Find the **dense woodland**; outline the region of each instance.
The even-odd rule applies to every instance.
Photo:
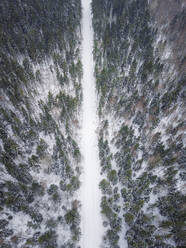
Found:
[[[162,1],[158,0],[92,0],[92,6],[94,37],[94,51],[96,87],[99,101],[98,111],[100,120],[98,141],[102,179],[99,186],[102,193],[101,210],[105,231],[102,247],[107,248],[182,248],[186,246],[185,215],[186,210],[185,183],[186,179],[185,128],[185,66],[185,6],[181,0]],[[82,77],[81,51],[81,0],[0,0],[0,248],[77,248],[81,233],[80,226],[80,203],[75,194],[80,187],[81,161],[78,134],[82,97],[81,81]]]
[[[129,248],[137,247],[142,248],[148,247],[160,248],[185,247],[186,243],[185,222],[185,182],[186,178],[185,167],[186,162],[184,129],[185,130],[184,114],[185,105],[184,101],[185,93],[185,75],[182,69],[184,62],[184,56],[177,49],[176,58],[174,49],[177,39],[170,39],[171,31],[176,37],[185,38],[184,28],[185,16],[184,8],[169,19],[168,13],[169,9],[173,11],[171,3],[164,4],[166,9],[156,9],[156,11],[164,11],[167,19],[165,24],[158,25],[157,17],[153,14],[155,1],[137,0],[93,0],[92,5],[94,34],[94,51],[96,84],[99,97],[100,130],[99,137],[99,150],[103,179],[99,184],[103,194],[101,205],[105,228],[104,247],[124,247],[126,243]],[[172,1],[178,10],[182,2]]]
[[[0,247],[4,248],[23,247],[40,247],[49,248],[76,247],[80,236],[80,223],[79,204],[74,195],[80,186],[79,176],[80,172],[79,165],[81,156],[76,139],[75,127],[78,128],[78,114],[82,96],[81,89],[82,66],[80,60],[80,46],[81,42],[80,33],[81,7],[80,1],[52,0],[33,0],[29,1],[21,0],[10,1],[2,0],[0,6],[0,142]]]

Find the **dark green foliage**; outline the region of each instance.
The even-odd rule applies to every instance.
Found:
[[[9,1],[1,0],[0,5],[0,86],[1,90],[0,101],[0,160],[1,164],[0,209],[2,216],[6,215],[9,222],[7,211],[14,217],[28,219],[28,226],[30,233],[25,232],[23,237],[14,237],[14,230],[6,229],[0,234],[2,238],[0,246],[6,247],[17,247],[22,246],[47,248],[58,247],[58,238],[55,231],[58,224],[62,230],[67,227],[67,223],[60,221],[54,224],[48,217],[52,213],[62,211],[60,201],[64,198],[64,207],[66,207],[66,197],[70,200],[72,194],[80,187],[79,172],[75,170],[80,161],[80,153],[78,145],[74,140],[74,135],[72,131],[73,122],[78,121],[77,112],[81,102],[81,91],[82,65],[80,59],[80,43],[81,0],[69,0],[45,0],[32,1],[21,0]],[[79,221],[70,225],[71,240],[69,247],[73,245],[80,237]],[[48,177],[52,177],[52,175],[56,175],[64,181],[65,193],[58,189],[58,185],[48,185]],[[50,79],[51,86],[56,79],[60,82],[54,92],[48,90],[47,83]],[[73,97],[63,88],[71,82],[74,93]],[[76,165],[72,164],[70,157],[74,158]],[[31,238],[32,229],[36,231]],[[23,221],[23,229],[26,222]],[[64,241],[60,241],[61,247]],[[62,129],[65,125],[66,130]],[[6,182],[7,178],[11,180]],[[42,215],[40,210],[42,207]]]
[[[67,38],[71,39],[75,33],[71,31],[78,27],[81,15],[80,10],[80,5],[79,0],[73,3],[77,6],[73,8],[71,4],[66,1],[52,1],[48,0],[43,2],[38,0],[37,2],[33,0],[29,2],[22,0],[23,1],[10,2],[2,1],[0,6],[1,10],[1,16],[0,20],[1,26],[1,33],[6,34],[1,41],[1,46],[9,52],[20,53],[28,54],[32,60],[40,60],[49,54],[56,48],[63,49],[64,40],[62,34],[65,32],[69,33],[72,36]],[[25,60],[25,65],[28,70],[28,64]],[[9,44],[5,43],[9,40]],[[78,11],[75,11],[77,7]]]
[[[75,209],[71,209],[73,210],[70,210],[66,213],[65,218],[65,219],[68,225],[69,224],[74,224],[79,222],[80,218],[78,211]]]
[[[134,216],[130,213],[126,213],[125,216],[125,222],[129,225],[133,222],[134,218]]]
[[[77,176],[73,176],[70,180],[70,183],[65,186],[65,190],[70,193],[72,193],[78,190],[80,186],[80,182],[78,177]]]
[[[114,216],[114,212],[113,212],[108,200],[105,196],[103,198],[102,196],[101,203],[101,210],[102,214],[104,214],[107,218],[111,220]]]
[[[113,185],[117,184],[118,180],[117,174],[116,170],[113,170],[109,172],[108,175],[108,180],[112,182]]]
[[[46,226],[50,229],[55,228],[57,225],[57,221],[51,218],[52,219],[50,219],[46,222]]]
[[[34,222],[39,223],[41,223],[43,220],[43,216],[37,211],[39,210],[34,209],[31,207],[27,209],[27,207],[24,209],[22,210],[26,212],[25,213],[29,214],[31,218],[32,218]]]
[[[101,205],[103,214],[109,219],[108,223],[111,225],[110,216],[117,211],[118,193],[122,202],[121,211],[123,215],[122,223],[126,222],[129,226],[126,236],[129,248],[140,247],[163,247],[168,248],[185,246],[184,232],[181,227],[183,224],[179,220],[175,205],[172,200],[176,201],[174,194],[183,198],[183,185],[178,187],[180,179],[185,181],[184,172],[185,156],[182,152],[184,146],[183,135],[184,129],[181,125],[185,106],[183,99],[185,95],[183,84],[185,77],[180,69],[176,60],[170,61],[171,56],[180,57],[180,53],[175,36],[181,36],[177,28],[174,34],[170,35],[170,30],[175,24],[168,24],[163,32],[163,25],[159,18],[164,16],[167,9],[174,9],[167,2],[155,8],[154,2],[143,0],[92,0],[94,39],[94,52],[96,85],[99,101],[99,114],[101,126],[99,136],[99,154],[101,165],[101,172],[104,177],[101,187],[102,193],[106,195],[106,188],[110,185],[112,194],[109,199],[103,196]],[[176,14],[177,26],[182,30],[184,22],[182,18],[183,13],[180,6],[179,19]],[[107,233],[105,239],[110,247],[117,247],[117,243],[108,242],[111,233]],[[118,187],[120,192],[112,192],[115,183]],[[168,219],[159,224],[162,214]],[[179,222],[180,232],[176,232],[177,221]],[[158,204],[163,194],[165,197],[164,201]],[[166,210],[170,211],[173,215],[170,219]],[[164,225],[164,230],[162,235],[158,235]],[[111,199],[116,200],[114,205]],[[171,50],[175,45],[176,49]],[[166,55],[170,59],[165,59]],[[169,195],[169,200],[165,198]],[[107,120],[108,124],[104,125]]]
[[[8,156],[13,159],[16,157],[19,151],[19,147],[17,143],[16,145],[16,142],[10,138],[8,138],[4,144],[4,148],[7,155]]]
[[[4,164],[6,169],[11,176],[15,178],[19,181],[23,183],[27,184],[32,182],[32,177],[28,171],[28,167],[27,169],[26,167],[21,165],[22,164],[16,165],[11,158],[9,158],[5,153],[3,154],[2,155],[2,161]]]
[[[44,195],[44,190],[42,186],[38,183],[37,182],[33,182],[31,188],[34,193],[39,195],[40,196]]]
[[[115,232],[112,231],[114,230],[108,230],[107,233],[107,237],[111,246],[113,247],[117,245],[119,239],[119,235]]]
[[[158,204],[160,211],[162,215],[167,217],[167,221],[162,221],[160,225],[163,228],[168,228],[174,237],[176,242],[177,246],[180,247],[185,244],[186,240],[185,239],[185,232],[184,225],[185,225],[184,221],[186,216],[185,217],[185,212],[183,207],[186,201],[186,197],[177,192],[170,192],[167,196],[159,198]]]
[[[58,94],[57,96],[57,100],[59,105],[61,109],[61,119],[64,120],[65,120],[66,117],[68,119],[71,118],[73,113],[77,108],[78,101],[77,99],[65,94],[65,93],[60,92],[59,96]]]
[[[70,229],[71,229],[73,235],[72,238],[73,241],[78,241],[80,237],[81,232],[80,231],[79,225],[80,221],[80,215],[78,211],[79,210],[74,208],[70,210],[65,214],[65,217],[66,223],[70,225]]]
[[[47,191],[49,195],[55,194],[56,193],[58,189],[57,185],[53,184],[52,183]]]
[[[47,148],[47,146],[46,142],[42,139],[40,139],[39,143],[36,150],[37,155],[41,158],[45,155],[45,152]]]
[[[109,182],[105,179],[104,179],[100,182],[99,186],[102,191],[103,194],[107,194],[110,195],[111,193],[111,186]]]
[[[38,240],[39,244],[43,245],[42,246],[42,247],[51,248],[55,248],[57,244],[56,239],[57,235],[56,235],[55,231],[50,231],[52,230],[45,232],[44,234],[40,236]]]

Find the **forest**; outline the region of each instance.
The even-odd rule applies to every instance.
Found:
[[[97,101],[97,109],[89,110],[94,112],[92,121],[90,117],[90,126],[95,123],[95,116],[98,115],[98,125],[94,133],[97,143],[101,181],[97,186],[101,195],[99,204],[103,230],[103,234],[101,248],[186,248],[186,231],[185,227],[186,209],[186,172],[185,99],[186,93],[185,78],[186,3],[180,0],[92,0],[91,4],[93,36],[93,49],[89,56],[93,55],[94,63],[94,76]],[[92,248],[94,244],[83,247],[79,245],[82,235],[82,205],[80,193],[83,188],[81,179],[84,169],[82,164],[86,155],[81,147],[81,132],[88,136],[90,132],[82,132],[82,118],[86,105],[82,100],[86,98],[83,84],[89,83],[83,80],[86,64],[82,58],[83,44],[83,9],[86,0],[0,0],[0,248]],[[91,216],[93,226],[95,217]],[[89,91],[89,98],[94,95]]]
[[[82,68],[80,57],[80,41],[81,1],[54,0],[9,1],[1,0],[0,5],[0,116],[0,236],[0,244],[1,248],[25,247],[41,247],[45,248],[68,247],[74,247],[80,236],[80,217],[77,200],[74,194],[80,188],[80,162],[81,156],[74,126],[78,124],[78,118],[82,96],[81,86]]]
[[[185,128],[184,116],[185,79],[185,74],[183,69],[184,55],[172,54],[177,41],[169,38],[171,31],[176,36],[185,37],[184,26],[184,18],[185,9],[180,9],[180,2],[173,1],[178,9],[175,15],[166,20],[166,25],[158,25],[158,21],[153,12],[154,2],[134,0],[120,1],[116,0],[108,1],[92,0],[94,39],[94,51],[96,86],[99,98],[99,114],[101,123],[99,135],[99,154],[102,173],[104,178],[99,185],[103,195],[101,203],[102,214],[106,217],[105,224],[105,247],[124,247],[126,241],[129,248],[140,247],[162,247],[166,248],[179,247],[184,247],[186,243],[185,236],[185,165],[186,161],[184,132]],[[168,3],[159,11],[164,11],[167,16],[169,8]]]

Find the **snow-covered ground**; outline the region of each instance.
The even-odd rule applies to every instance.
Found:
[[[98,185],[100,181],[100,172],[98,152],[98,140],[96,130],[98,126],[97,105],[97,100],[95,86],[95,82],[93,74],[94,68],[92,51],[93,49],[93,35],[91,17],[91,8],[90,4],[91,0],[82,0],[83,14],[83,21],[82,28],[83,26],[82,60],[84,73],[83,80],[83,104],[82,109],[83,113],[82,120],[82,128],[81,133],[82,137],[81,146],[81,151],[83,158],[82,164],[83,168],[83,173],[81,179],[82,183],[81,192],[81,202],[82,206],[81,219],[81,227],[82,235],[80,243],[81,248],[96,248],[100,247],[103,233],[102,218],[101,219],[100,207],[101,193]]]

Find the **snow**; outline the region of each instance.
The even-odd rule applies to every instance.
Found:
[[[28,222],[31,221],[31,218],[27,215],[21,212],[14,214],[9,209],[5,208],[5,211],[1,213],[1,218],[5,219],[9,216],[14,217],[10,220],[8,225],[7,228],[14,231],[14,236],[18,238],[19,242],[20,243],[18,244],[22,246],[16,246],[17,247],[23,247],[24,244],[27,239],[32,237],[34,233],[34,230],[28,226]],[[13,247],[15,247],[14,245]]]
[[[93,33],[91,25],[91,15],[90,0],[82,0],[83,14],[83,21],[82,25],[83,29],[82,32],[83,36],[82,51],[82,60],[84,72],[83,80],[82,84],[83,88],[83,99],[82,112],[83,110],[81,137],[82,137],[81,144],[81,152],[83,157],[82,162],[83,172],[81,177],[82,185],[80,194],[80,198],[82,206],[81,213],[81,228],[82,234],[80,242],[81,248],[96,248],[100,247],[102,239],[103,232],[102,220],[100,211],[101,211],[100,207],[101,195],[98,185],[100,181],[100,170],[98,152],[98,140],[96,130],[98,126],[98,122],[96,98],[95,82],[93,74],[94,68],[92,50],[93,52]]]
[[[41,132],[40,135],[40,139],[42,139],[46,142],[48,146],[47,150],[49,154],[52,154],[53,152],[53,148],[56,144],[56,142],[55,137],[53,133],[51,134],[45,135],[44,132]]]
[[[140,135],[140,133],[138,125],[133,125],[134,133],[134,135],[138,138]]]
[[[15,214],[17,215],[14,215],[12,220],[11,221],[9,225],[11,229],[12,228],[17,235],[21,237],[24,237],[25,234],[29,234],[28,235],[32,234],[33,230],[27,226],[28,222],[31,221],[31,218],[27,215],[21,212],[17,213]],[[12,214],[11,211],[10,214]]]

